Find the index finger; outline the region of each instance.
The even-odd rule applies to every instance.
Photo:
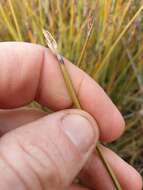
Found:
[[[1,89],[0,98],[0,108],[13,108],[22,106],[27,104],[34,100],[36,100],[43,105],[48,107],[54,110],[58,110],[65,109],[71,107],[72,103],[67,91],[63,77],[60,70],[59,66],[55,57],[48,49],[41,46],[27,43],[9,42],[0,43],[0,85]],[[100,128],[101,134],[101,140],[108,141],[113,140],[120,136],[123,131],[124,127],[124,120],[119,112],[116,107],[105,93],[103,89],[92,79],[85,73],[67,60],[66,59],[65,63],[68,70],[71,76],[74,86],[79,98],[81,105],[83,109],[91,114],[96,120]]]

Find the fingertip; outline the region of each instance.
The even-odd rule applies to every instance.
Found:
[[[132,179],[131,177],[132,184],[130,184],[130,190],[136,190],[134,189],[138,190],[142,190],[143,186],[143,183],[141,175],[133,168],[132,167],[133,172],[132,173]]]
[[[124,181],[123,179],[122,181],[122,185],[126,188],[124,189],[135,190],[142,190],[143,185],[141,176],[140,175],[132,166],[126,163],[126,166],[128,167],[125,167],[126,171],[124,175],[128,176],[128,180],[126,176]]]
[[[134,167],[133,167],[123,160],[117,155],[114,152],[107,148],[103,146],[101,146],[101,148],[104,153],[104,154],[113,168],[115,172],[119,179],[119,180],[123,187],[123,189],[136,190],[142,190],[142,180],[140,175]]]
[[[116,154],[109,149],[101,145],[100,146],[100,147],[104,156],[107,160],[108,161],[122,188],[122,189],[127,190],[141,190],[142,188],[142,180],[140,174],[131,166],[123,160]],[[104,166],[99,157],[95,152],[87,163],[85,167],[82,171],[80,175],[82,182],[86,184],[89,187],[95,189],[93,188],[102,189],[107,189],[109,190],[114,189],[113,183],[112,182]],[[101,177],[102,175],[102,179]]]
[[[139,175],[138,178],[138,189],[136,190],[142,190],[143,188],[143,181],[141,175]]]
[[[107,125],[108,129],[105,130],[108,130],[108,133],[104,134],[106,133],[102,133],[100,138],[101,140],[102,141],[107,142],[111,142],[119,138],[123,133],[125,129],[125,121],[123,117],[117,108],[115,106],[115,108],[112,112],[111,118],[108,121]]]

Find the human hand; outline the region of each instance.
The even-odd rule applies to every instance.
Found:
[[[65,61],[82,106],[86,112],[74,109],[66,109],[72,107],[72,103],[68,95],[62,75],[58,64],[55,58],[49,50],[41,46],[25,43],[10,42],[0,43],[0,109],[10,109],[14,108],[14,110],[0,110],[0,129],[1,133],[0,144],[0,190],[59,190],[86,190],[90,189],[105,190],[114,190],[113,184],[99,158],[94,150],[98,139],[107,142],[117,139],[124,132],[124,121],[120,113],[99,85],[82,71],[68,61]],[[142,181],[140,175],[131,167],[110,150],[102,146],[102,152],[109,162],[118,178],[121,185],[124,190],[142,190]],[[49,114],[33,109],[21,108],[34,100],[38,101],[41,104],[48,107],[57,112]],[[77,175],[87,188],[77,186],[72,183]]]

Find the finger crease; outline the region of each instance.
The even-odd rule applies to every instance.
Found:
[[[0,154],[1,159],[6,163],[11,170],[13,173],[14,171],[14,173],[18,178],[23,185],[26,190],[30,190],[26,183],[20,174],[12,165],[4,155]]]
[[[41,178],[34,169],[28,162],[26,162],[29,168],[31,169],[38,180],[39,181],[40,189],[43,190],[45,189],[42,182]],[[19,143],[18,143],[21,148],[24,152],[26,154],[29,156],[37,162],[43,167],[44,167],[40,161],[34,157],[31,153],[26,150],[24,146],[23,146]]]

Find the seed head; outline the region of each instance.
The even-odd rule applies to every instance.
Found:
[[[53,53],[57,55],[58,53],[57,47],[57,43],[55,39],[53,37],[49,31],[45,30],[43,30],[43,33],[44,35],[48,46]]]

